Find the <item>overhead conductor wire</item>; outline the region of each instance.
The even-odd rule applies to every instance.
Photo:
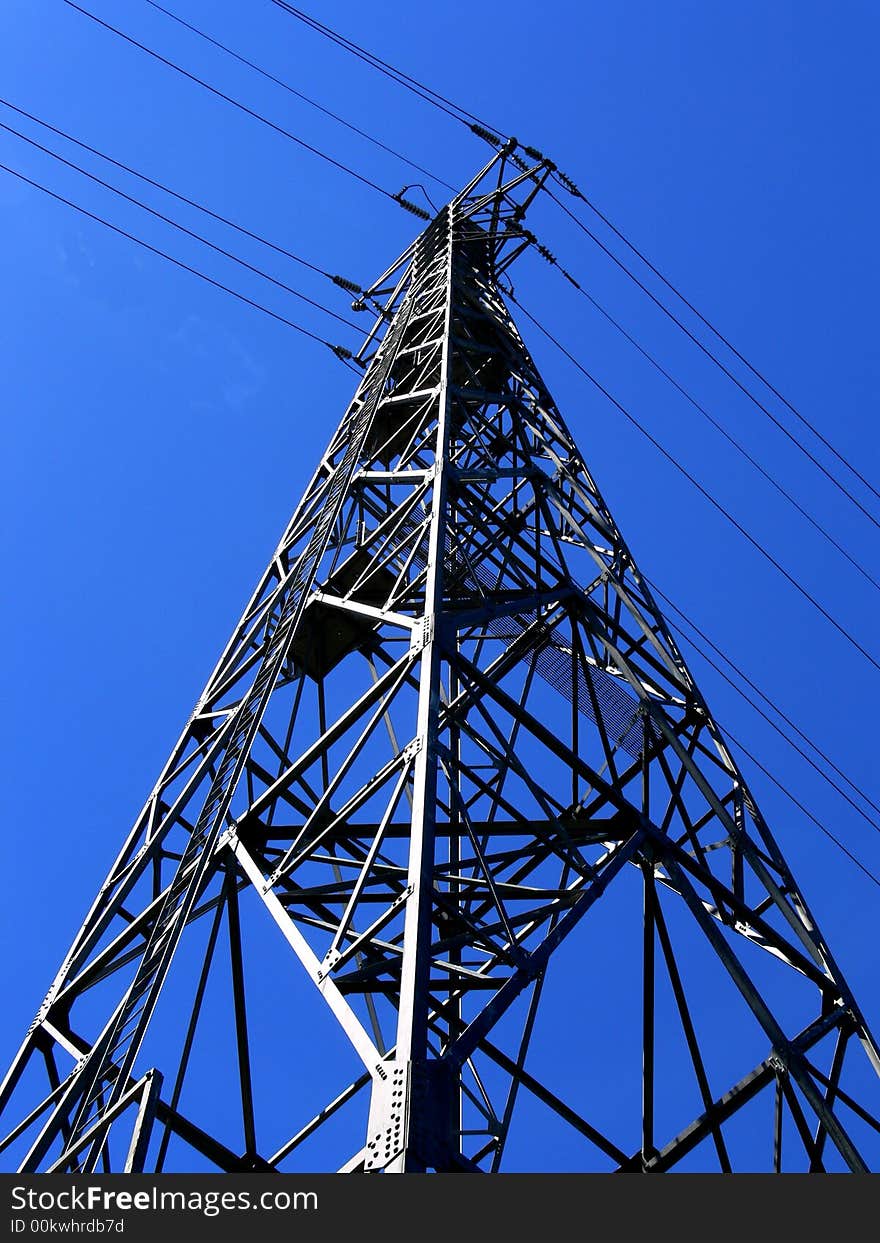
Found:
[[[488,141],[497,146],[504,130],[483,120],[467,109],[312,17],[286,0],[271,0],[275,6],[362,61]],[[781,421],[739,379],[601,240],[558,196],[545,187],[545,193],[658,307],[791,442],[874,526],[880,529],[880,522],[820,460],[805,447]],[[555,178],[574,196],[582,200],[613,232],[700,320],[821,442],[850,471],[880,500],[880,493],[832,443],[776,389],[731,343],[594,204],[570,179],[553,165]],[[540,156],[540,152],[525,148],[533,155]]]

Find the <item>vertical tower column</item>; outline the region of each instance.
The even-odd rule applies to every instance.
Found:
[[[443,571],[447,519],[446,512],[450,426],[449,370],[454,278],[453,267],[456,222],[454,202],[437,217],[434,255],[445,246],[445,304],[442,351],[437,393],[437,432],[423,616],[413,635],[420,648],[419,688],[408,867],[408,894],[405,916],[397,1036],[393,1060],[388,1063],[388,1079],[374,1079],[368,1130],[365,1169],[399,1173],[447,1167],[458,1150],[458,1135],[453,1136],[452,1090],[441,1063],[428,1057],[428,993],[430,981],[437,777],[438,764],[437,743],[441,682]]]

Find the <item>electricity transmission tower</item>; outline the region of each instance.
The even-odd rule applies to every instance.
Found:
[[[363,297],[379,314],[359,357],[365,374],[269,565],[68,953],[1,1088],[5,1159],[25,1171],[337,1169],[392,1172],[521,1169],[659,1171],[678,1169],[862,1170],[879,1164],[880,1055],[863,1017],[510,315],[505,297],[508,268],[533,239],[521,222],[552,168],[506,145]]]

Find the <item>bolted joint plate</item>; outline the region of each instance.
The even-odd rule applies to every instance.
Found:
[[[364,1168],[366,1172],[383,1170],[407,1150],[421,1167],[441,1171],[450,1169],[459,1147],[454,1108],[453,1075],[445,1063],[434,1059],[391,1065],[387,1078],[373,1080]]]
[[[422,651],[427,645],[433,641],[435,628],[433,616],[429,615],[420,619],[413,628],[411,635],[410,650],[411,654],[416,654]]]
[[[385,1079],[373,1078],[364,1169],[368,1171],[382,1170],[405,1150],[407,1135],[407,1115],[409,1078],[408,1064],[392,1066],[391,1072]]]

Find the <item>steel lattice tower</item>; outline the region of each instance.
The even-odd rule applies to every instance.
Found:
[[[506,306],[505,271],[532,239],[521,224],[551,167],[516,157],[510,143],[435,219],[363,299],[380,312],[360,355],[365,375],[219,663],[73,943],[2,1086],[3,1148],[22,1170],[257,1170],[324,1167],[349,1171],[498,1170],[513,1143],[518,1168],[647,1171],[689,1169],[863,1170],[878,1163],[879,1052],[862,1016]],[[261,1125],[258,1078],[268,1076],[274,1119]],[[333,1081],[348,1056],[352,1075]],[[186,1088],[199,1084],[191,1113]]]

